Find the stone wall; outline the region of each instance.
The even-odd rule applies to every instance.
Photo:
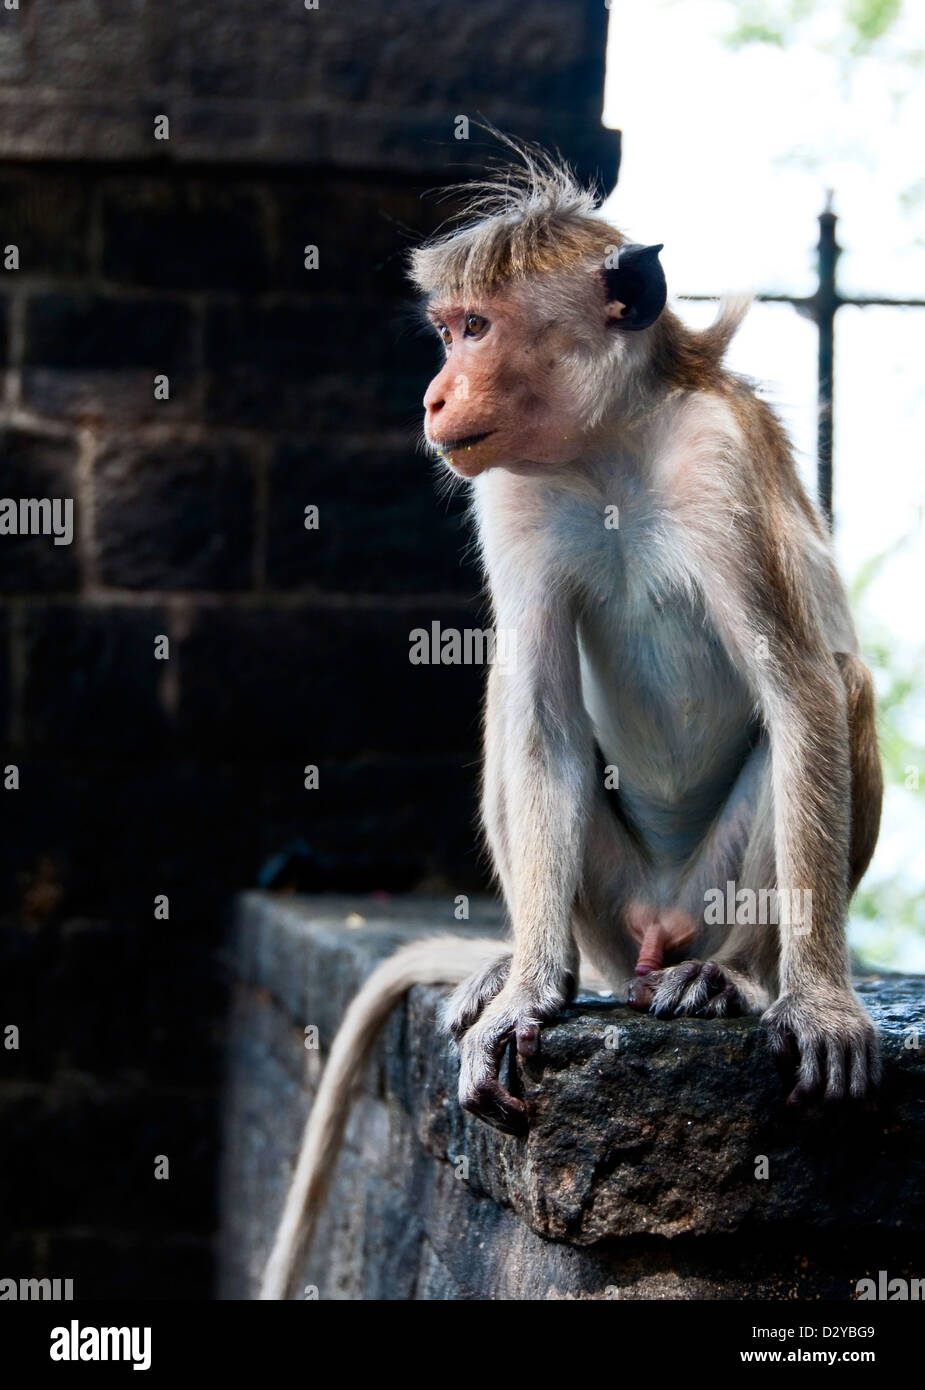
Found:
[[[847,1300],[861,1277],[921,1277],[921,1244],[925,1228],[925,1060],[907,1041],[925,1031],[923,979],[867,975],[856,983],[880,1030],[886,1072],[878,1108],[792,1111],[757,1019],[661,1021],[586,995],[543,1032],[540,1057],[517,1064],[516,1083],[534,1117],[526,1140],[508,1139],[461,1112],[456,1101],[456,1063],[433,1026],[441,991],[418,986],[391,1019],[366,1073],[323,1217],[297,1286],[322,1299],[493,1299],[698,1298]],[[499,933],[501,914],[491,900],[473,900],[469,925],[454,921],[452,899],[281,898],[251,893],[240,899],[230,945],[235,983],[224,1141],[220,1294],[227,1298],[253,1298],[284,1198],[301,1131],[334,1030],[360,980],[399,943],[427,932]],[[305,1049],[305,1026],[318,1027],[320,1050]]]
[[[26,0],[0,11],[0,247],[17,247],[19,267],[0,270],[0,495],[76,499],[75,544],[0,536],[0,766],[18,768],[19,789],[5,789],[0,858],[0,955],[6,1023],[20,1027],[20,1051],[0,1053],[0,1150],[9,1212],[3,1272],[76,1277],[76,1294],[204,1295],[210,1290],[219,1063],[227,995],[219,946],[225,904],[233,890],[264,880],[354,891],[483,882],[472,838],[480,672],[468,668],[409,668],[408,630],[437,621],[457,627],[480,621],[479,579],[467,559],[459,505],[439,500],[414,442],[422,393],[435,356],[408,316],[401,253],[448,210],[421,192],[476,170],[489,146],[454,139],[459,114],[558,145],[583,172],[614,181],[619,141],[600,127],[606,8],[596,0],[552,7],[537,0],[357,0],[308,11],[302,1],[206,0]],[[152,1180],[155,1154],[172,1156],[170,1183]],[[303,767],[320,766],[320,789],[304,790]],[[320,506],[321,530],[305,532],[307,504]],[[319,270],[304,269],[305,245],[319,246]],[[169,896],[169,920],[153,919],[157,894]],[[154,376],[169,377],[169,400],[155,399]],[[169,661],[154,659],[159,636],[170,638]],[[154,138],[165,115],[170,139]]]

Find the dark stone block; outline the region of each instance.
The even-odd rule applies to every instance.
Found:
[[[98,432],[118,426],[130,427],[142,422],[172,423],[194,420],[199,412],[199,385],[197,377],[187,372],[169,371],[170,397],[167,401],[155,399],[155,368],[93,369],[31,367],[22,371],[22,395],[27,406],[37,414],[88,426]]]
[[[401,891],[442,882],[458,891],[480,891],[488,886],[477,826],[478,770],[475,757],[468,761],[432,760],[377,761],[320,766],[320,788],[307,793],[299,768],[290,763],[271,762],[261,771],[260,830],[264,864],[281,856],[282,886],[307,893],[348,888],[360,892],[380,890]]]
[[[63,923],[57,934],[55,957],[44,979],[34,1028],[47,1036],[59,1066],[104,1077],[128,1073],[140,1067],[145,1050],[143,1001],[148,982],[137,931],[128,924],[76,919]]]
[[[21,1088],[14,1096],[0,1090],[0,1172],[0,1209],[4,1226],[15,1220],[17,1227],[128,1228],[206,1234],[213,1229],[215,1217],[216,1100],[207,1093],[177,1093],[135,1084],[111,1084],[73,1073],[46,1088]],[[154,1179],[155,1158],[163,1153],[170,1161],[169,1179]]]
[[[379,593],[457,591],[476,596],[483,586],[480,572],[465,548],[471,547],[472,533],[465,516],[466,499],[457,492],[451,499],[440,498],[435,464],[412,452],[374,442],[364,450],[317,438],[310,443],[289,443],[279,446],[271,460],[269,474],[267,582],[278,588],[316,587],[333,591]],[[319,529],[306,530],[304,510],[309,503],[319,507]]]
[[[168,662],[154,659],[155,636],[168,633],[166,614],[159,608],[52,607],[28,611],[25,630],[25,676],[22,696],[24,733],[28,748],[53,747],[70,756],[91,753],[114,756],[133,750],[149,757],[165,736],[168,724],[160,689]]]
[[[3,1079],[26,1078],[36,1081],[49,1075],[56,1058],[57,1031],[54,1018],[50,1016],[48,982],[55,967],[59,935],[53,926],[43,929],[33,924],[27,925],[12,918],[0,919],[0,977],[3,981],[4,1014],[0,1019],[0,1030],[11,1024],[19,1028],[19,1048],[1,1050]]]
[[[20,976],[31,983],[31,990],[19,1005],[23,1058],[30,1076],[44,1075],[44,1053],[54,1056],[57,1066],[103,1078],[129,1080],[143,1074],[151,1084],[168,1084],[181,1076],[185,1086],[214,1084],[220,1076],[222,1033],[226,989],[214,946],[192,938],[187,932],[179,893],[172,895],[170,920],[140,923],[75,920],[64,922],[59,930],[27,934],[46,942],[43,962],[34,949],[24,967],[20,951]],[[211,935],[218,941],[217,921]],[[46,944],[54,937],[54,950]]]
[[[3,459],[3,473],[0,490],[5,499],[69,499],[73,506],[73,539],[71,544],[56,544],[53,535],[0,535],[0,591],[21,593],[72,590],[79,586],[78,554],[82,520],[77,509],[75,468],[77,451],[73,443],[8,426],[0,431],[0,455]]]
[[[95,463],[96,530],[100,572],[104,582],[118,587],[159,589],[231,589],[248,587],[252,580],[254,491],[253,464],[246,450],[223,441],[192,444],[177,440],[147,447],[122,439],[106,445]]]
[[[261,856],[257,823],[258,783],[255,766],[217,767],[171,757],[153,761],[147,753],[131,762],[81,758],[21,762],[22,790],[5,795],[17,798],[0,849],[0,901],[18,904],[23,920],[40,922],[63,916],[90,916],[152,925],[155,940],[182,935],[185,942],[215,942],[223,902],[236,888],[255,884]],[[166,893],[170,900],[170,923],[154,923],[154,897]]]
[[[273,273],[274,283],[302,294],[335,293],[370,296],[410,297],[413,293],[405,274],[406,252],[447,217],[448,205],[434,196],[424,199],[417,184],[395,180],[387,182],[316,176],[310,183],[278,184],[273,189],[278,231]],[[318,246],[319,262],[317,270],[307,270],[304,265],[306,245]]]
[[[89,228],[92,179],[65,168],[47,172],[35,167],[26,172],[7,167],[0,171],[0,206],[4,207],[2,245],[15,244],[20,250],[20,268],[18,272],[4,272],[8,284],[15,283],[19,276],[84,276],[90,272]]]
[[[149,418],[164,421],[189,418],[198,407],[198,385],[192,362],[193,319],[189,306],[172,301],[63,292],[38,296],[27,304],[22,390],[25,402],[37,412],[100,426]],[[155,400],[155,376],[164,374],[169,377],[170,399]]]
[[[186,1235],[182,1232],[152,1233],[129,1229],[120,1233],[63,1231],[53,1233],[43,1242],[44,1258],[37,1268],[43,1276],[73,1277],[75,1299],[137,1300],[207,1300],[212,1294],[214,1256],[210,1238]]]
[[[344,419],[358,421],[369,415],[371,428],[418,421],[421,397],[437,360],[433,343],[417,336],[418,320],[375,302],[339,303],[329,300],[307,305],[258,306],[250,304],[210,306],[206,320],[205,359],[208,370],[206,416],[230,423],[284,428],[319,423],[326,417],[342,429]]]
[[[121,93],[134,97],[150,83],[147,57],[146,28],[143,0],[71,0],[67,6],[40,3],[37,7],[32,39],[36,68],[41,85],[80,91],[85,98],[94,92]],[[163,24],[165,16],[163,6],[158,15]]]
[[[222,749],[225,757],[261,759],[273,755],[292,757],[294,779],[304,764],[364,754],[457,754],[472,758],[477,740],[483,671],[480,665],[412,665],[409,659],[411,631],[438,622],[445,628],[479,627],[465,610],[435,604],[413,611],[305,607],[288,611],[271,607],[200,609],[179,651],[183,678],[179,718],[181,734],[196,748]]]
[[[107,179],[102,188],[103,248],[103,274],[108,280],[164,288],[195,290],[226,289],[241,292],[263,288],[267,277],[267,258],[261,200],[256,192],[206,180],[124,179]]]
[[[179,371],[188,366],[191,353],[191,321],[189,307],[175,302],[74,292],[57,292],[34,297],[27,304],[24,359],[25,366],[88,369],[145,367],[157,372]]]
[[[15,761],[9,741],[11,732],[11,699],[10,619],[8,611],[0,607],[0,772],[8,762]],[[7,792],[3,787],[0,774],[0,796],[10,795],[15,796],[19,794],[15,791]]]

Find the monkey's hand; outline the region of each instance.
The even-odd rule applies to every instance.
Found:
[[[788,1104],[800,1104],[813,1099],[837,1100],[848,1097],[859,1100],[879,1084],[881,1070],[878,1045],[873,1023],[849,987],[836,985],[822,989],[817,987],[784,994],[764,1014],[762,1020],[768,1030],[771,1048],[777,1059],[796,1068],[796,1083],[788,1098]]]
[[[520,1056],[533,1056],[539,1050],[539,1024],[554,1017],[575,993],[575,972],[565,969],[555,978],[528,986],[510,975],[510,964],[508,960],[507,981],[494,997],[482,1007],[478,1017],[458,1039],[460,1059],[459,1099],[463,1108],[504,1133],[521,1136],[528,1131],[528,1116],[524,1101],[510,1094],[499,1078],[499,1067],[508,1044],[514,1039]]]
[[[705,1018],[730,1017],[756,1012],[767,1003],[767,995],[762,993],[757,985],[740,972],[713,961],[688,960],[680,964],[652,971],[633,982],[629,989],[628,1003],[639,1011],[650,1012],[662,1019],[684,1016]]]

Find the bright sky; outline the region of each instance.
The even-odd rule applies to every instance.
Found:
[[[723,40],[743,10],[731,0],[612,0],[604,122],[624,132],[620,182],[606,209],[617,225],[641,242],[665,242],[662,260],[674,294],[747,289],[805,294],[812,291],[818,214],[832,189],[840,242],[839,283],[844,292],[925,298],[925,175],[921,154],[925,125],[925,81],[902,56],[925,48],[925,6],[909,0],[883,51],[845,64],[838,56],[843,3],[821,0],[817,15],[786,50],[760,44],[733,51]],[[839,311],[836,334],[835,503],[839,559],[849,583],[867,560],[887,550],[891,555],[859,616],[860,631],[886,629],[898,657],[922,671],[925,652],[925,469],[925,309],[845,309]],[[790,306],[755,306],[732,347],[730,365],[764,382],[794,437],[804,477],[814,492],[816,333]],[[921,766],[919,791],[888,787],[883,833],[867,886],[899,874],[909,898],[925,893],[925,772]],[[925,971],[925,935],[908,934],[890,959],[862,922],[854,927],[854,941],[887,963]],[[905,733],[925,744],[925,701],[921,687],[905,713]],[[691,324],[710,320],[712,306],[677,305]]]

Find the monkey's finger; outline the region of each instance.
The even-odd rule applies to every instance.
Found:
[[[441,1009],[442,1026],[449,1031],[454,1040],[458,1043],[467,1030],[475,1023],[486,1006],[497,996],[506,981],[510,967],[511,957],[509,953],[490,964],[457,987]]]
[[[849,1093],[852,1099],[859,1100],[863,1099],[878,1086],[881,1078],[881,1063],[876,1038],[865,1038],[851,1048]]]
[[[818,1096],[822,1083],[822,1060],[821,1053],[824,1045],[821,1039],[810,1037],[804,1037],[798,1040],[800,1051],[800,1063],[797,1083],[787,1098],[787,1105],[799,1106],[805,1104]]]
[[[527,1057],[535,1056],[539,1050],[540,1029],[538,1022],[531,1021],[517,1025],[516,1036],[517,1051],[520,1056]]]
[[[846,1082],[851,1051],[850,1046],[837,1037],[829,1040],[827,1051],[827,1078],[825,1090],[825,1101],[832,1102],[844,1100],[846,1093]]]
[[[728,984],[720,993],[709,1000],[697,1011],[698,1016],[723,1018],[740,1016],[742,1009],[742,1000],[738,988],[733,984]]]
[[[648,1012],[654,997],[654,992],[644,979],[640,979],[633,982],[628,990],[627,1002],[630,1007],[642,1012]]]
[[[490,1078],[479,1082],[473,1092],[464,1097],[461,1104],[465,1110],[504,1133],[518,1137],[526,1136],[529,1126],[527,1108],[524,1102],[510,1095],[498,1080]]]

